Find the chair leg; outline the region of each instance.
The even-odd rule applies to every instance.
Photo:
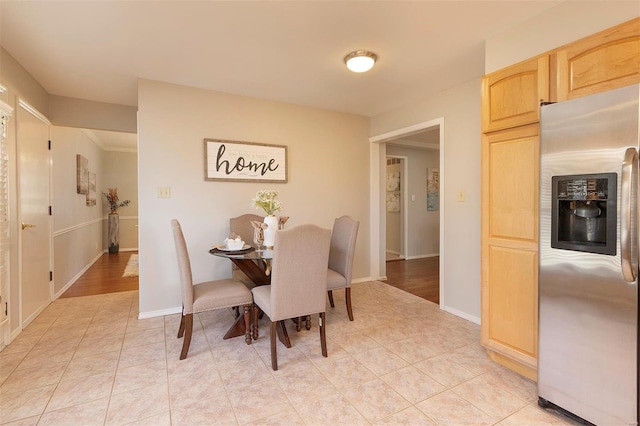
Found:
[[[192,335],[193,323],[193,313],[184,316],[185,322],[185,333],[180,359],[181,360],[186,359],[189,348]]]
[[[272,320],[270,327],[270,335],[271,355],[272,370],[276,371],[278,370],[277,361],[276,338],[276,330],[277,322],[273,321]]]
[[[319,313],[319,326],[320,332],[321,348],[323,357],[327,357],[326,333],[325,326],[325,314],[326,313],[323,312]]]
[[[185,318],[184,314],[181,313],[181,319],[179,327],[179,332],[178,330],[177,338],[182,338],[184,334],[185,326]]]
[[[348,316],[351,322],[354,320],[353,315],[351,299],[351,290],[348,286],[345,290],[346,308],[347,306]]]
[[[253,307],[253,327],[252,334],[253,340],[257,340],[259,335],[259,330],[258,323],[260,315],[259,314],[259,310],[258,306],[254,304]]]
[[[249,344],[250,346],[252,337],[251,336],[251,305],[244,305],[244,311],[245,333],[245,341],[248,346]]]
[[[330,305],[333,309],[335,307],[332,290],[328,290],[328,294]]]

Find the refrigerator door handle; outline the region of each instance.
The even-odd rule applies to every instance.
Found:
[[[621,261],[621,267],[624,279],[628,282],[635,282],[637,277],[638,267],[637,232],[637,210],[636,201],[638,186],[638,151],[634,148],[627,148],[622,166],[621,178],[620,235]]]

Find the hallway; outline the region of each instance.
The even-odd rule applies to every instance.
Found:
[[[426,258],[409,260],[399,260],[386,262],[386,272],[387,278],[384,282],[390,285],[427,300],[439,305],[439,256]]]
[[[122,252],[114,254],[105,253],[68,289],[59,298],[65,298],[94,295],[127,291],[138,290],[139,277],[130,277],[126,278],[122,277],[124,271],[131,254],[136,254],[137,252]]]

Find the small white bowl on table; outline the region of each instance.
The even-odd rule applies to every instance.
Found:
[[[241,238],[231,239],[227,238],[226,240],[225,238],[225,248],[228,250],[241,250],[245,247],[245,243]]]

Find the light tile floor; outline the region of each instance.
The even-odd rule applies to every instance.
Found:
[[[347,321],[342,290],[334,292],[336,309],[327,308],[328,359],[321,356],[317,325],[297,333],[291,322],[288,326],[293,348],[287,349],[278,343],[278,372],[271,371],[267,316],[261,320],[261,337],[248,347],[242,337],[223,341],[222,336],[233,320],[229,309],[200,314],[194,322],[194,334],[187,360],[178,361],[182,340],[176,338],[180,315],[138,320],[138,291],[56,300],[0,354],[0,424],[25,425],[210,425],[214,424],[231,425],[369,425],[523,425],[572,424],[570,420],[554,412],[541,410],[537,405],[536,385],[532,382],[490,361],[480,343],[480,327],[440,310],[437,305],[377,281],[353,285],[354,322]]]

